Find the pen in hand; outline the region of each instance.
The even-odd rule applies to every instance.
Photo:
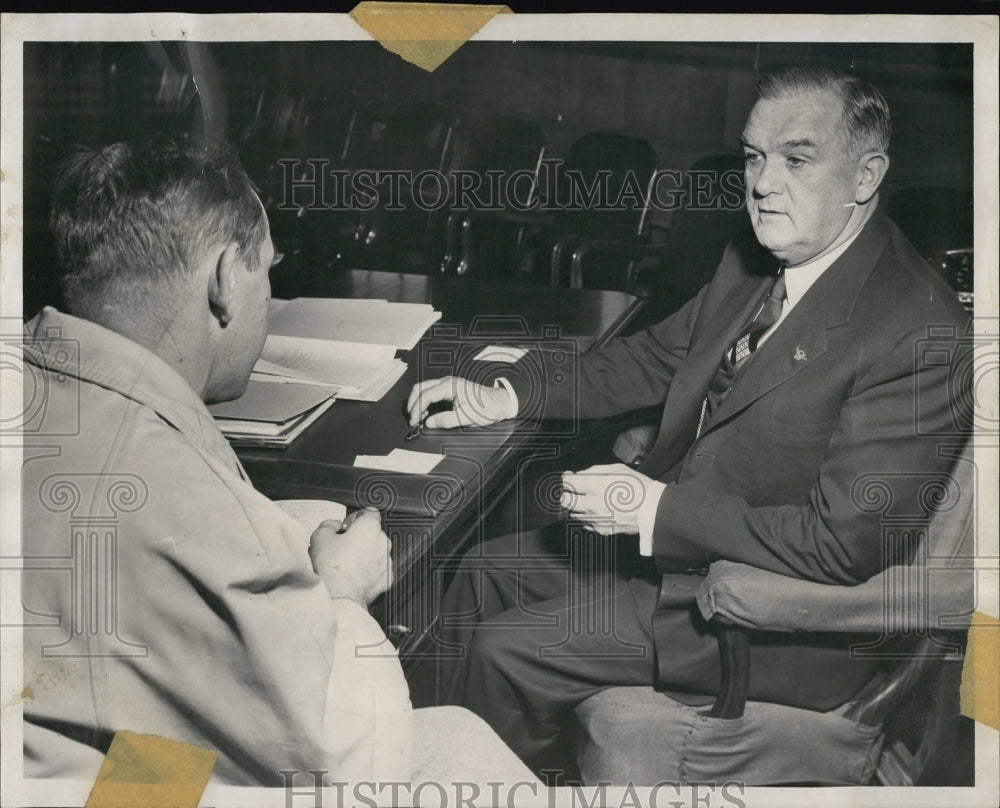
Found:
[[[422,434],[426,420],[426,415],[419,423],[408,431],[404,438],[405,441],[409,441],[418,437]]]
[[[342,522],[340,529],[336,532],[343,533],[348,529],[360,515],[367,511],[379,514],[378,509],[371,506],[367,506],[347,514]]]
[[[453,408],[452,402],[448,401],[438,401],[430,404],[423,416],[417,424],[408,431],[404,438],[405,441],[409,441],[421,436],[426,428],[426,424],[429,417],[434,414],[450,410]]]

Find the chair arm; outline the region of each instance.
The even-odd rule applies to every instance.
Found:
[[[455,263],[456,257],[460,257],[454,274],[462,275],[468,271],[469,265],[467,251],[463,249],[463,253],[459,256],[459,230],[463,236],[463,248],[467,240],[464,236],[470,226],[467,212],[451,212],[448,217],[446,229],[446,241],[445,250],[439,270],[443,274],[447,274]]]
[[[562,272],[562,255],[567,249],[574,250],[579,241],[586,237],[579,233],[571,232],[562,235],[557,239],[551,250],[550,269],[550,285],[554,287],[559,285]],[[582,288],[582,282],[571,273],[570,282],[570,288]]]
[[[880,632],[888,628],[899,630],[938,628],[947,620],[947,628],[960,628],[972,608],[974,579],[968,570],[921,568],[927,574],[914,576],[914,567],[891,567],[863,583],[853,586],[828,585],[802,580],[729,561],[718,561],[712,564],[708,575],[695,597],[703,617],[709,620],[720,616],[738,625],[757,630],[793,632],[811,631]]]
[[[821,584],[797,579],[731,561],[716,561],[695,596],[701,615],[717,624],[722,674],[720,692],[708,716],[720,718],[739,718],[743,714],[749,690],[750,660],[748,629],[786,632],[809,631],[876,632],[938,628],[948,616],[947,628],[960,628],[967,624],[973,600],[973,578],[969,570],[935,569],[932,575],[918,576],[914,585],[914,567],[891,567],[861,584],[852,587]],[[847,717],[865,725],[877,726],[926,667],[931,654],[916,652],[906,663],[881,672],[860,692]]]
[[[940,648],[935,649],[930,638],[924,637],[911,652],[894,666],[881,669],[852,700],[843,714],[845,718],[866,726],[880,726],[906,693],[924,674],[930,665],[940,657]],[[737,719],[743,716],[748,698],[751,671],[749,631],[745,627],[731,623],[723,618],[716,617],[721,672],[719,693],[707,715],[712,718]]]
[[[972,507],[949,507],[936,513],[924,557],[909,566],[892,566],[857,586],[829,585],[805,581],[730,561],[715,561],[694,596],[704,618],[713,621],[718,629],[722,677],[719,695],[709,716],[735,718],[742,716],[748,694],[750,670],[749,630],[778,631],[814,631],[892,634],[917,633],[918,642],[898,665],[883,667],[855,698],[844,716],[867,726],[879,726],[909,687],[921,677],[930,664],[945,648],[929,630],[943,628],[964,630],[968,625],[974,601],[974,570],[957,568],[953,561],[969,557],[974,537],[974,524]],[[970,505],[973,480],[970,445],[966,447],[951,481]]]

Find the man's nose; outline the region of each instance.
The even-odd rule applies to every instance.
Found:
[[[756,171],[748,172],[747,186],[755,198],[760,198],[779,191],[782,183],[779,168],[774,160],[764,160]]]

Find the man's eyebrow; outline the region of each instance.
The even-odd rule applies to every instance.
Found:
[[[781,145],[781,150],[808,149],[816,150],[817,146],[813,141],[807,138],[798,138],[783,142]],[[745,136],[741,136],[740,143],[743,148],[747,148],[759,151],[765,151],[760,147],[753,145]]]
[[[817,147],[814,142],[807,138],[801,138],[785,141],[782,145],[782,149],[816,149]]]

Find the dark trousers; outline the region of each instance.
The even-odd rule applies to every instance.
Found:
[[[442,601],[438,639],[453,652],[440,662],[441,694],[444,702],[464,705],[485,719],[518,755],[537,770],[550,766],[560,769],[571,751],[557,743],[576,705],[600,690],[615,685],[652,685],[654,677],[652,620],[660,579],[652,560],[637,555],[637,536],[605,537],[586,530],[580,524],[560,522],[539,530],[510,535],[484,543],[464,557]]]

